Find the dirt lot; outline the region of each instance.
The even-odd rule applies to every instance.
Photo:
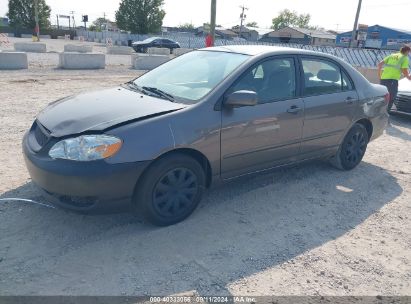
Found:
[[[242,179],[209,191],[196,212],[185,222],[166,228],[155,228],[128,214],[86,216],[19,202],[0,202],[0,295],[163,295],[187,293],[208,295],[411,295],[411,157],[411,119],[393,117],[385,135],[370,144],[364,162],[352,172],[340,172],[321,162],[308,163],[292,168]],[[113,86],[136,76],[138,72],[119,66],[110,66],[105,71],[67,72],[32,65],[30,71],[0,72],[0,135],[1,139],[0,154],[0,198],[25,198],[47,203],[30,180],[21,156],[21,139],[38,112],[51,101],[63,96],[87,90]]]

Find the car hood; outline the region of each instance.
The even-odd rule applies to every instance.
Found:
[[[407,92],[411,93],[411,81],[405,78],[403,78],[403,79],[399,81],[399,85],[398,89],[399,93],[402,93]]]
[[[81,133],[87,131],[100,131],[128,121],[142,119],[165,114],[184,108],[186,105],[171,102],[167,100],[160,99],[146,95],[120,87],[76,95],[58,100],[52,103],[47,107],[38,115],[37,120],[46,128],[50,131],[52,136],[58,137]]]

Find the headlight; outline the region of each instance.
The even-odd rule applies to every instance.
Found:
[[[53,146],[49,152],[49,156],[55,159],[63,159],[79,161],[90,161],[108,158],[112,156],[118,152],[122,145],[122,141],[117,137],[106,135],[84,135],[75,138],[71,138],[60,141]]]

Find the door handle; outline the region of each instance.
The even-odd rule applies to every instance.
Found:
[[[292,106],[288,109],[287,110],[288,113],[296,114],[297,113],[301,110],[301,108],[297,106],[294,105]]]

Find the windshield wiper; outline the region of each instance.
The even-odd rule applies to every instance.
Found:
[[[125,83],[127,84],[134,90],[138,91],[146,95],[160,97],[164,99],[166,99],[172,102],[175,102],[175,100],[174,96],[159,89],[154,87],[147,87],[145,86],[141,87],[137,85],[132,81]]]
[[[137,85],[132,81],[128,81],[130,82],[125,83],[134,90],[138,91],[142,93],[146,93],[143,88],[142,88]]]
[[[168,100],[172,102],[176,101],[175,100],[174,96],[159,89],[154,87],[150,87],[144,86],[141,88],[145,91],[147,91],[156,94],[158,96]]]

